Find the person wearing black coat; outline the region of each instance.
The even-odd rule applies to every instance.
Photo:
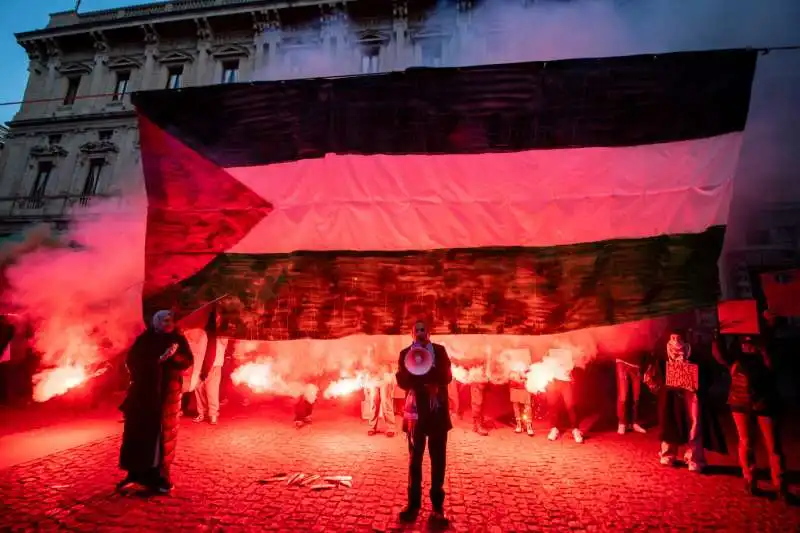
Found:
[[[399,514],[402,521],[414,521],[421,507],[422,462],[427,442],[431,465],[431,481],[430,496],[434,513],[432,519],[445,522],[443,507],[445,495],[443,487],[445,477],[447,437],[452,427],[449,409],[448,386],[452,380],[451,363],[444,346],[430,342],[428,328],[424,322],[418,321],[414,326],[414,343],[400,352],[396,377],[398,386],[408,393],[415,408],[417,419],[412,425],[404,421],[404,426],[408,439],[409,461],[408,506]],[[411,373],[406,366],[406,355],[414,347],[428,350],[433,358],[433,366],[426,374],[417,376]]]
[[[123,405],[125,417],[123,436],[120,454],[120,468],[128,472],[126,478],[118,484],[118,490],[135,483],[165,494],[171,490],[170,467],[174,458],[181,409],[182,375],[193,364],[193,356],[187,340],[176,328],[174,317],[170,311],[160,311],[153,316],[152,326],[138,337],[130,350],[126,361],[131,377],[128,395]]]

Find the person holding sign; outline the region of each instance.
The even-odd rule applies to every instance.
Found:
[[[714,415],[705,411],[704,399],[707,388],[701,366],[692,346],[681,332],[676,331],[670,334],[666,347],[666,356],[663,366],[666,378],[659,399],[660,439],[662,443],[659,455],[661,464],[668,466],[675,464],[679,447],[685,445],[687,449],[684,455],[684,460],[690,471],[700,473],[706,465],[704,449],[726,453],[727,451],[721,429]]]
[[[787,499],[789,494],[784,474],[784,457],[781,445],[781,435],[778,417],[781,403],[778,392],[771,358],[763,336],[745,335],[737,337],[725,336],[721,338],[717,334],[713,347],[713,353],[716,359],[731,371],[731,385],[728,399],[739,438],[739,459],[745,481],[745,491],[749,494],[756,493],[754,436],[756,424],[760,430],[769,458],[772,481],[780,499]],[[765,318],[769,321],[770,317],[765,314]]]

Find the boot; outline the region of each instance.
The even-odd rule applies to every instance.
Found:
[[[484,428],[482,423],[477,421],[474,422],[473,431],[476,433],[481,436],[488,436],[489,432]]]

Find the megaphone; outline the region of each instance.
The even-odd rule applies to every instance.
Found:
[[[407,353],[404,361],[406,369],[413,375],[420,376],[427,374],[431,369],[434,363],[432,354],[426,349],[421,347],[415,346],[410,349]]]

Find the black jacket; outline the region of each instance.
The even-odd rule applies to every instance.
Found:
[[[427,434],[449,431],[452,427],[449,410],[448,386],[452,379],[451,363],[444,346],[433,343],[434,359],[434,366],[428,373],[422,376],[417,376],[410,373],[405,366],[405,357],[411,347],[406,348],[399,353],[398,371],[396,375],[398,386],[407,391],[414,391],[416,399],[418,413],[417,430]],[[426,385],[433,384],[438,386],[438,396],[439,408],[433,412],[429,411],[430,399]]]

